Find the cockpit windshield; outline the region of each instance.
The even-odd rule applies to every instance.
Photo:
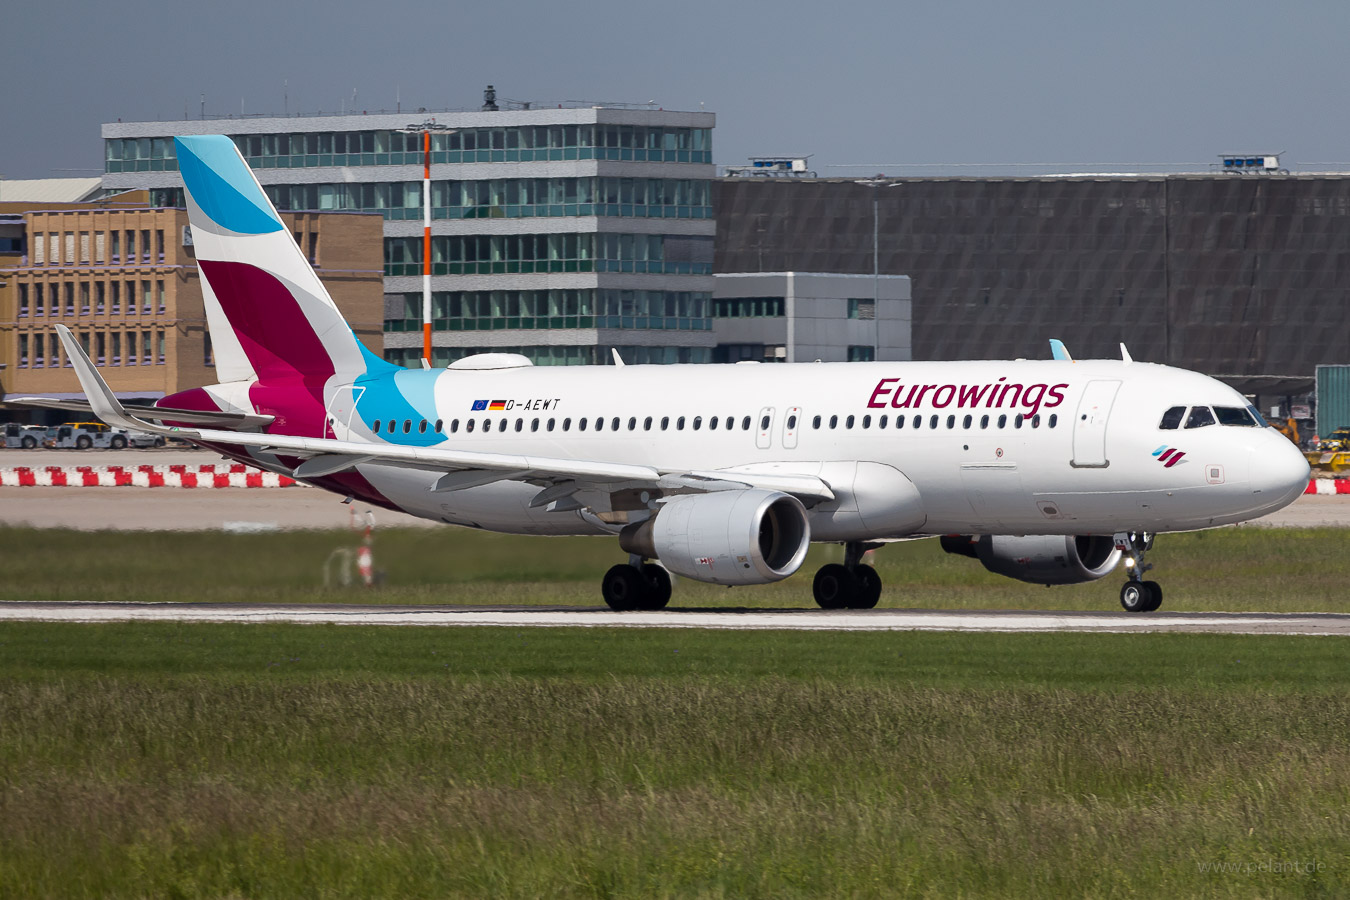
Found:
[[[1199,406],[1190,407],[1176,406],[1168,409],[1163,415],[1159,424],[1160,430],[1175,430],[1182,427],[1183,420],[1185,429],[1201,428],[1216,424],[1224,426],[1251,427],[1266,427],[1267,424],[1255,407]]]

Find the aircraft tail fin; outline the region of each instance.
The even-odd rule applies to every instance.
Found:
[[[222,135],[175,137],[179,169],[183,178],[195,252],[202,278],[203,296],[219,382],[300,380],[324,385],[336,374],[343,383],[373,369],[396,368],[370,353],[355,336],[231,139]]]

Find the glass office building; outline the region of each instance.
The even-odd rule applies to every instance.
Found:
[[[609,363],[613,347],[630,363],[703,362],[712,360],[712,270],[715,223],[711,198],[713,113],[586,107],[439,113],[434,116],[431,177],[433,365],[444,365],[472,352],[520,352],[540,364]],[[172,135],[224,132],[233,138],[278,209],[380,212],[384,218],[385,356],[404,365],[418,366],[422,347],[423,195],[423,134],[410,130],[430,119],[426,113],[240,118],[103,125],[106,189],[147,189],[158,207],[184,205]]]

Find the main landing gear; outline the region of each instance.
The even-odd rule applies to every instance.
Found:
[[[1121,588],[1120,599],[1122,607],[1128,612],[1153,612],[1159,608],[1163,598],[1162,589],[1157,582],[1143,580],[1143,574],[1154,567],[1144,562],[1145,554],[1152,549],[1154,537],[1151,533],[1116,533],[1114,540],[1116,547],[1124,553],[1129,581]]]
[[[874,568],[860,562],[864,553],[882,546],[878,543],[849,542],[845,544],[845,559],[843,564],[828,564],[821,567],[816,573],[813,584],[814,597],[819,606],[826,609],[870,609],[875,607],[881,595],[882,582]]]
[[[641,557],[630,554],[630,563],[612,566],[602,580],[602,594],[609,608],[617,611],[650,610],[664,609],[672,596],[672,584],[668,572],[660,566],[643,562]]]

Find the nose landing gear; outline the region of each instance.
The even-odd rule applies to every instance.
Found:
[[[845,560],[843,564],[827,564],[817,571],[813,584],[813,593],[817,604],[826,609],[873,609],[879,600],[883,583],[873,567],[860,562],[866,552],[883,546],[878,543],[850,542],[845,544]]]
[[[1142,575],[1154,567],[1144,562],[1145,554],[1152,549],[1154,538],[1153,534],[1129,532],[1114,535],[1115,546],[1125,554],[1125,562],[1129,579],[1121,589],[1120,600],[1122,607],[1128,612],[1154,612],[1160,607],[1163,597],[1162,589],[1157,582],[1144,580]]]

